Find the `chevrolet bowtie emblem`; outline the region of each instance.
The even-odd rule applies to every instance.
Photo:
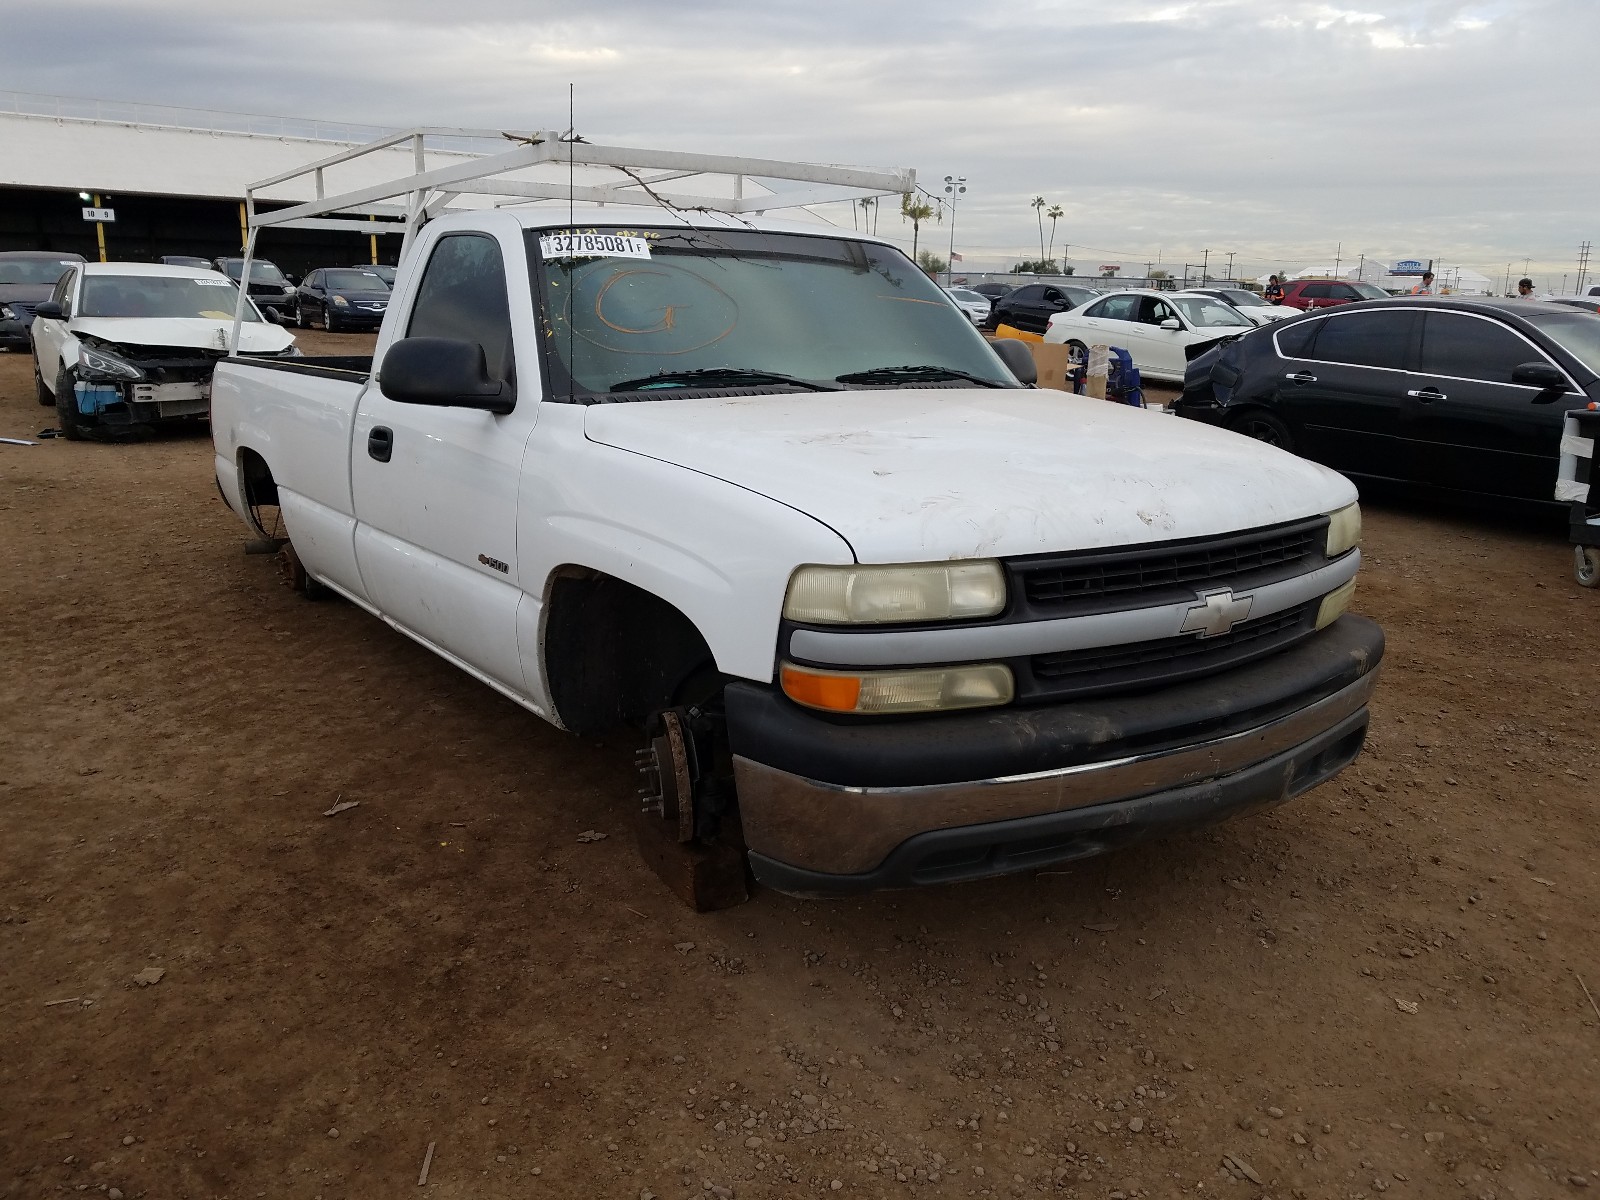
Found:
[[[1180,632],[1185,633],[1197,633],[1202,639],[1229,633],[1235,624],[1246,619],[1249,614],[1253,600],[1253,596],[1235,597],[1231,589],[1223,589],[1203,596],[1200,603],[1188,610]]]

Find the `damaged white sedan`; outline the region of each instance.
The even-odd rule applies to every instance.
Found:
[[[212,373],[217,362],[225,357],[238,294],[235,283],[219,272],[163,265],[113,262],[76,264],[63,275],[50,299],[37,307],[31,330],[37,399],[58,412],[62,436],[74,441],[90,437],[120,438],[137,435],[162,421],[206,419],[209,415]],[[299,354],[289,331],[267,322],[247,300],[238,351],[243,355],[285,357]]]

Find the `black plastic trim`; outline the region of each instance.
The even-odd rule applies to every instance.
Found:
[[[827,716],[795,705],[772,686],[737,680],[726,685],[725,703],[733,753],[801,777],[842,786],[878,787],[944,784],[1043,771],[1192,744],[1251,729],[1293,713],[1353,683],[1378,666],[1384,652],[1384,634],[1372,620],[1348,614],[1298,645],[1232,670],[1142,694],[1021,708],[1011,707],[933,716],[869,719]]]

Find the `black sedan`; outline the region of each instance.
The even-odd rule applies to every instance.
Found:
[[[1093,288],[1062,284],[1027,284],[1013,290],[992,304],[990,318],[985,327],[993,331],[1003,324],[1027,332],[1043,335],[1048,329],[1050,316],[1076,308],[1098,297],[1100,293]]]
[[[297,323],[301,328],[319,323],[330,333],[341,330],[376,329],[382,322],[391,295],[389,287],[379,275],[366,268],[326,268],[308,272],[298,290]]]
[[[1563,412],[1600,399],[1600,317],[1566,306],[1522,302],[1421,297],[1352,304],[1278,322],[1202,352],[1189,363],[1183,394],[1172,408],[1179,415],[1225,426],[1348,473],[1482,495],[1551,502],[1556,481]]]

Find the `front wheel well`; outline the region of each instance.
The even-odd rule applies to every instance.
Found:
[[[543,658],[551,700],[563,726],[576,733],[591,734],[618,727],[642,727],[651,714],[665,708],[702,699],[715,675],[715,661],[707,643],[693,622],[675,606],[643,589],[602,572],[571,566],[559,569],[548,591],[543,624]]]

